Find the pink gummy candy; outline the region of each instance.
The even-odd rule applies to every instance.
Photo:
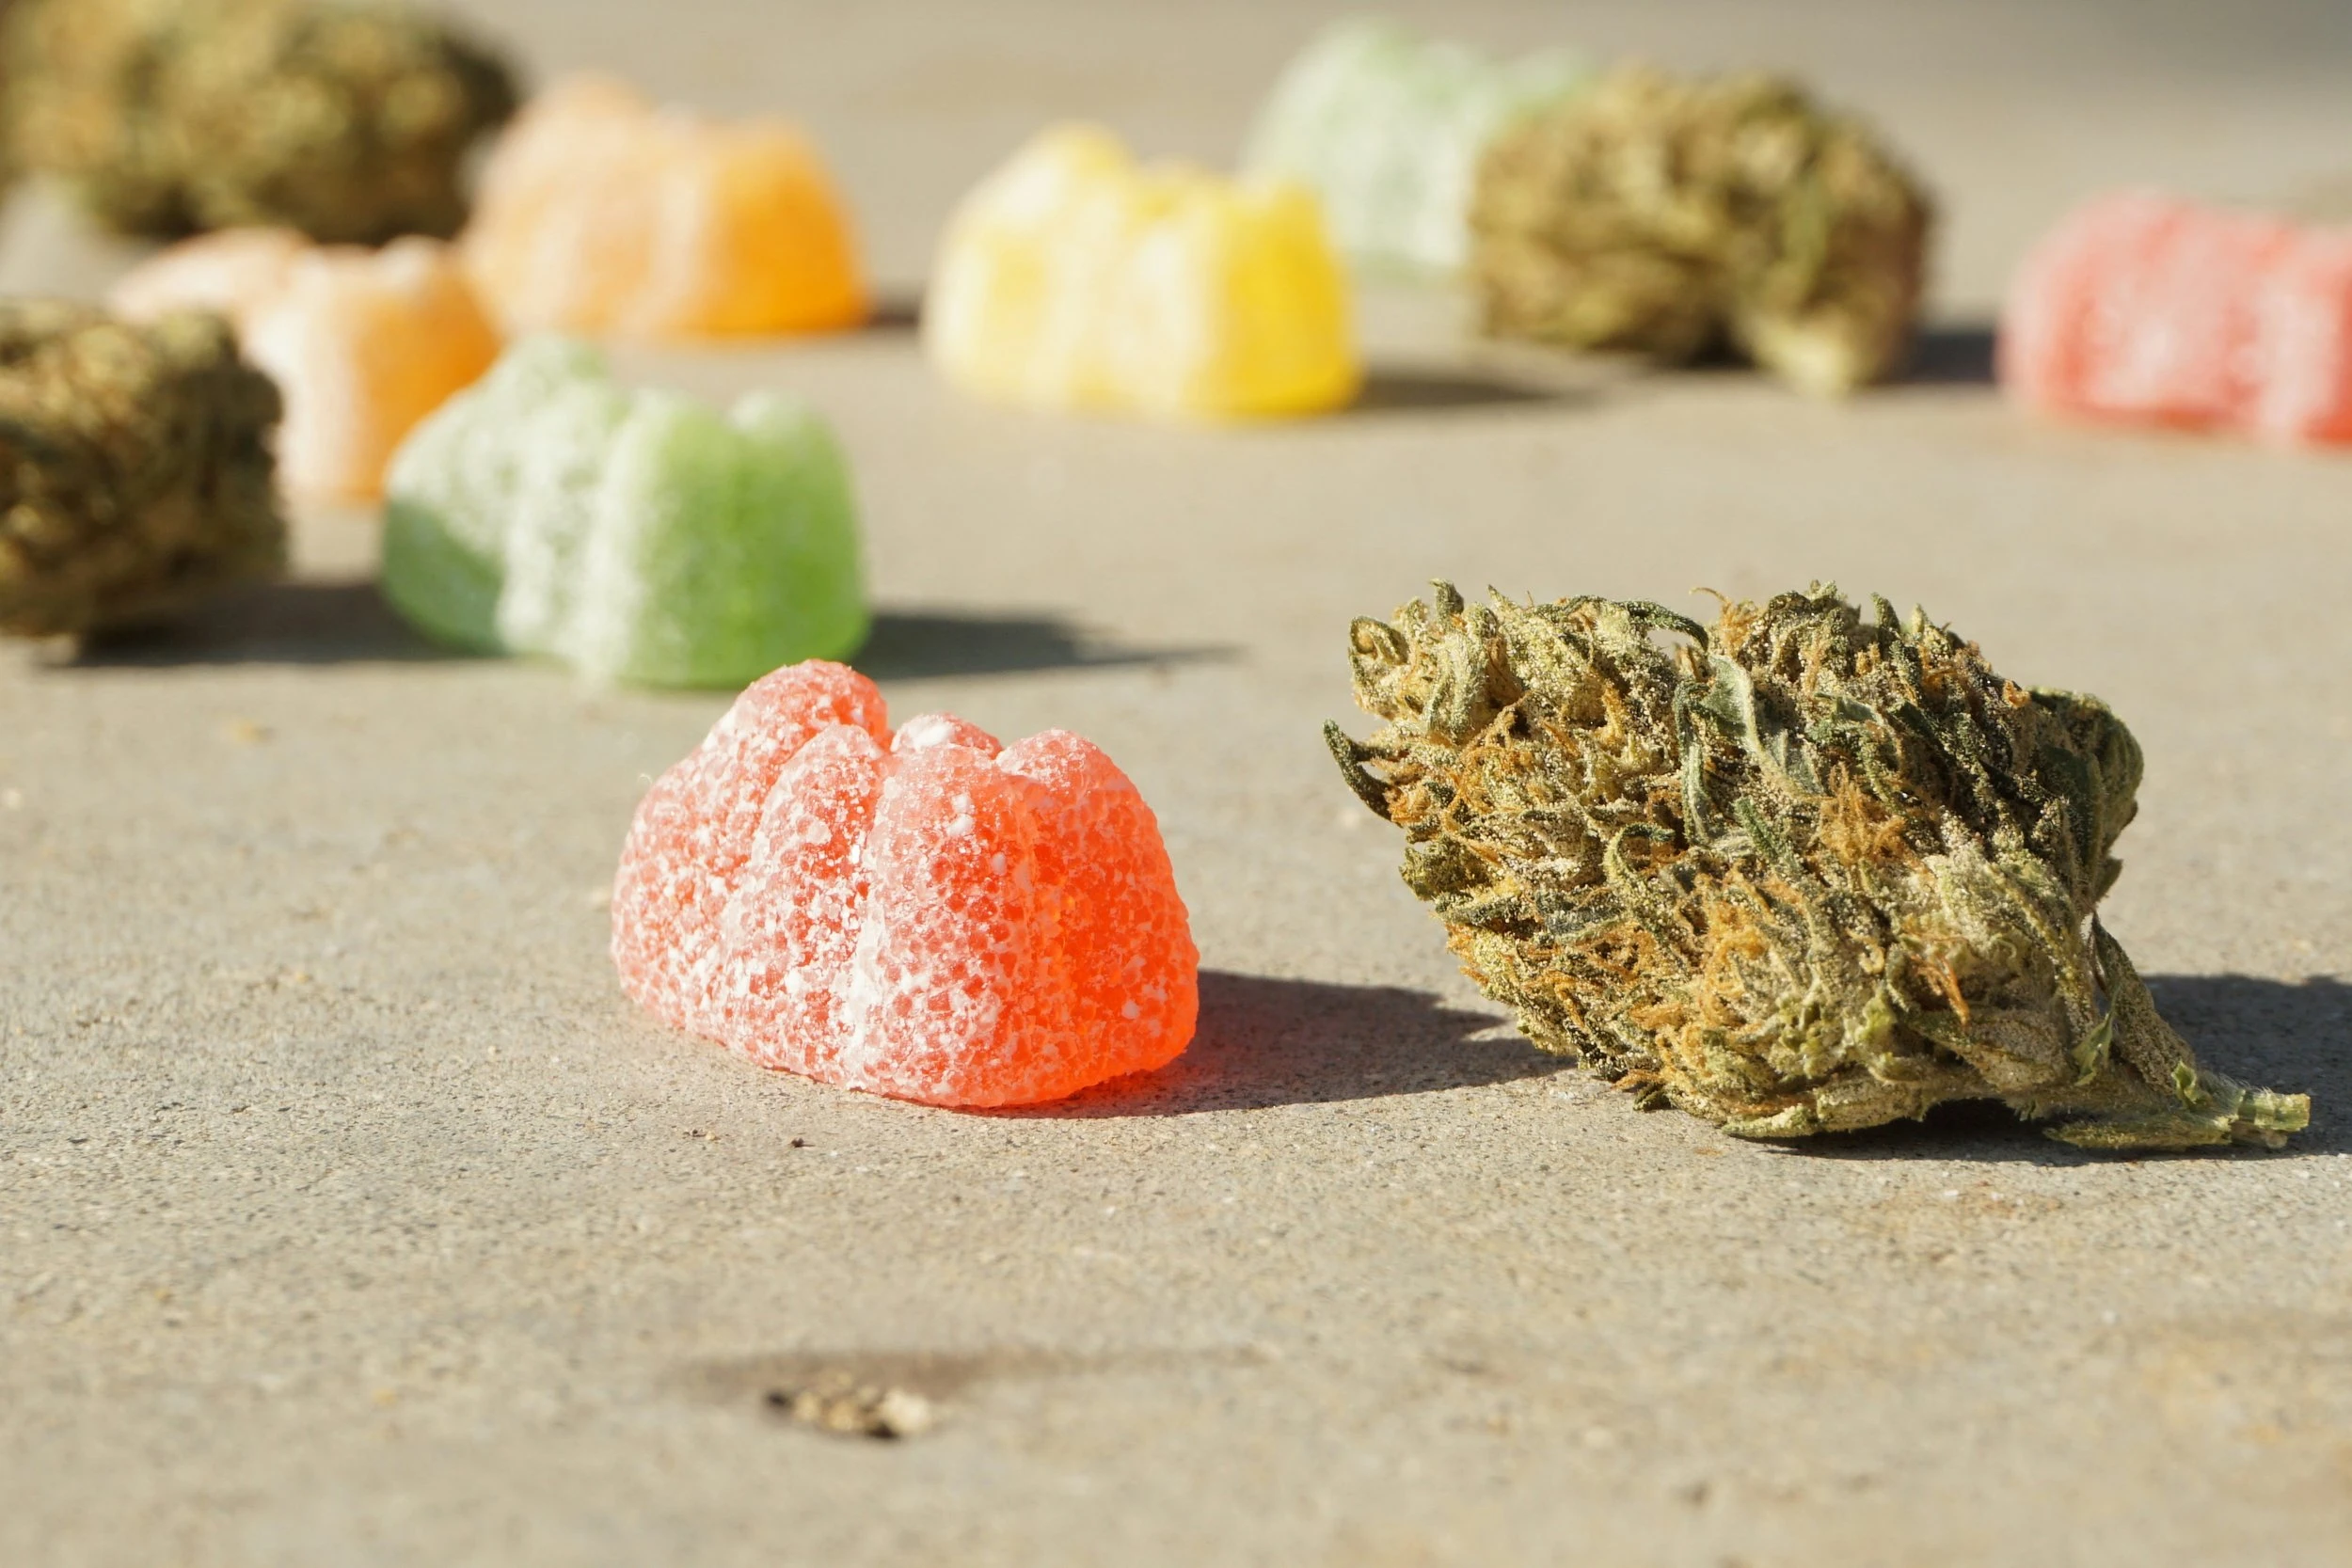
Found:
[[[2284,440],[2352,439],[2352,236],[2145,195],[2104,198],[2076,211],[2029,254],[2012,283],[2003,316],[1999,348],[2001,380],[2018,401],[2040,407],[2193,427],[2237,427]]]
[[[866,677],[836,664],[812,660],[775,672],[746,690],[698,750],[659,780],[639,808],[620,865],[612,908],[614,958],[628,994],[666,1022],[731,1046],[762,1065],[891,1096],[944,1105],[992,1106],[1053,1101],[1116,1076],[1160,1068],[1184,1051],[1196,1026],[1198,957],[1154,816],[1132,784],[1102,751],[1070,733],[1053,730],[1009,747],[950,715],[914,718],[891,736],[881,693]]]

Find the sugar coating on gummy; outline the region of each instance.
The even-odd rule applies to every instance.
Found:
[[[2152,194],[2129,193],[2099,198],[2074,211],[2030,252],[2012,281],[2003,313],[1999,344],[2000,378],[2012,396],[2029,406],[2190,427],[2245,429],[2279,441],[2352,441],[2352,230],[2307,229],[2281,220],[2205,207]]]
[[[1479,158],[1493,136],[1518,118],[1576,96],[1590,81],[1586,66],[1567,51],[1549,50],[1502,62],[1451,40],[1425,39],[1386,22],[1354,18],[1325,28],[1287,67],[1257,118],[1242,165],[1250,172],[1295,177],[1317,192],[1336,245],[1359,264],[1415,273],[1454,273],[1466,264],[1470,252],[1469,212]]]
[[[379,495],[390,455],[412,429],[450,397],[480,377],[499,356],[501,338],[448,245],[412,236],[378,249],[313,245],[290,229],[225,230],[168,247],[123,277],[109,295],[115,309],[132,320],[149,320],[174,309],[205,309],[231,318],[246,356],[278,383],[287,404],[278,448],[279,472],[290,490],[315,497],[358,499]]]
[[[2256,301],[2259,372],[2246,420],[2252,429],[2277,441],[2352,442],[2352,231],[2340,230],[2304,231],[2269,270]]]
[[[771,392],[754,392],[724,414],[676,393],[619,388],[596,349],[565,340],[535,339],[517,343],[485,378],[425,421],[396,454],[389,482],[382,583],[389,602],[429,636],[462,649],[554,656],[595,679],[684,687],[739,687],[785,661],[852,652],[868,628],[848,465],[831,432],[811,410]]]
[[[640,806],[621,861],[612,905],[614,958],[628,994],[666,1023],[726,1045],[761,1065],[905,1100],[968,1107],[1037,1103],[1171,1061],[1189,1042],[1198,1015],[1197,953],[1154,816],[1133,785],[1103,752],[1070,733],[1051,730],[1005,749],[979,728],[946,714],[914,718],[892,734],[878,689],[844,666],[814,661],[776,671],[746,690],[698,750],[661,777]]]
[[[1030,405],[1201,418],[1278,416],[1319,412],[1349,402],[1362,379],[1352,338],[1346,278],[1326,236],[1316,198],[1295,181],[1248,177],[1234,182],[1183,164],[1139,166],[1113,135],[1093,127],[1065,126],[1042,132],[963,200],[945,234],[923,317],[928,355],[952,383],[981,397]]]
[[[832,330],[859,325],[869,307],[848,214],[814,146],[796,128],[770,118],[727,123],[656,107],[625,83],[586,75],[561,82],[532,101],[494,150],[463,245],[476,277],[509,328],[681,339]]]

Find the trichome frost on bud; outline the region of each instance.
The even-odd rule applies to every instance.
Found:
[[[501,59],[419,11],[381,0],[23,0],[7,27],[8,127],[25,166],[65,178],[101,219],[124,231],[164,235],[239,226],[291,226],[322,242],[376,244],[410,232],[447,237],[465,221],[461,164],[474,141],[511,116],[518,94]]]
[[[1473,271],[1488,331],[1578,348],[1626,350],[1682,362],[1726,343],[1809,393],[1838,395],[1889,373],[1905,355],[1923,284],[1932,210],[1920,186],[1862,126],[1821,110],[1793,83],[1762,74],[1688,82],[1629,65],[1587,93],[1522,121],[1490,145],[1480,168],[1472,208]]]
[[[281,413],[276,386],[240,358],[228,324],[210,314],[174,313],[144,326],[121,323],[87,307],[47,301],[0,300],[0,632],[27,636],[78,634],[161,616],[233,582],[274,574],[284,562],[286,530],[277,503],[269,437]]]
[[[1831,587],[1725,605],[1710,628],[1651,604],[1594,599],[1471,605],[1444,583],[1389,621],[1358,620],[1350,634],[1356,699],[1386,726],[1361,744],[1332,724],[1326,733],[1346,781],[1371,809],[1406,832],[1405,880],[1443,920],[1466,971],[1544,1049],[1579,1057],[1621,1086],[1754,1137],[1785,1137],[1915,1118],[1943,1101],[1996,1098],[2074,1145],[2106,1148],[2176,1148],[2237,1142],[2276,1147],[2308,1123],[2308,1099],[2249,1088],[2197,1064],[2094,911],[2121,870],[2111,849],[2135,813],[2142,753],[2126,727],[2096,698],[2017,687],[1950,630],[1878,600],[1870,621]]]

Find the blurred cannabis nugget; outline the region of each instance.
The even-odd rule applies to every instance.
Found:
[[[501,60],[405,7],[361,0],[21,0],[8,25],[8,129],[24,165],[71,180],[100,219],[127,231],[165,235],[244,225],[293,226],[324,242],[375,244],[409,232],[448,236],[465,221],[459,166],[471,143],[513,113],[516,88]]]
[[[1783,1137],[1916,1117],[1945,1100],[1998,1099],[2085,1148],[2172,1148],[2243,1141],[2275,1147],[2308,1122],[2308,1100],[2248,1088],[2197,1065],[2093,911],[2121,871],[2110,848],[2134,814],[2142,755],[2126,727],[2094,698],[2021,688],[1993,672],[1978,649],[1917,613],[1901,622],[1883,598],[1869,623],[1832,588],[1725,605],[1711,629],[1650,604],[1581,597],[1545,605],[1470,606],[1442,583],[1434,599],[1351,628],[1356,698],[1388,725],[1361,745],[1332,724],[1326,733],[1348,783],[1374,812],[1406,830],[1405,880],[1442,919],[1466,971],[1543,1049],[1578,1057],[1651,1103],[1670,1102],[1744,1136]]]
[[[1820,110],[1798,87],[1779,78],[1754,74],[1689,83],[1637,66],[1619,69],[1590,92],[1518,124],[1490,146],[1482,165],[1472,204],[1473,272],[1489,332],[1589,349],[1621,349],[1682,362],[1726,343],[1810,393],[1839,394],[1887,374],[1905,354],[1922,287],[1931,212],[1924,193],[1860,125]]]
[[[280,414],[273,383],[240,359],[227,323],[208,314],[174,314],[144,327],[123,324],[85,307],[51,302],[0,300],[0,632],[33,636],[81,633],[159,616],[236,580],[273,574],[283,562],[286,531],[275,500],[268,436]]]

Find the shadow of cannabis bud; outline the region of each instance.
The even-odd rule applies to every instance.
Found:
[[[1725,605],[1711,629],[1651,604],[1588,598],[1472,607],[1443,582],[1433,598],[1350,630],[1356,699],[1388,725],[1361,745],[1330,724],[1326,735],[1349,784],[1372,810],[1406,831],[1405,881],[1440,916],[1466,971],[1544,1050],[1573,1055],[1651,1103],[1669,1102],[1746,1137],[1785,1137],[1915,1117],[1945,1100],[2001,1099],[2027,1118],[2063,1117],[2051,1135],[2089,1148],[2172,1148],[2241,1142],[2275,1147],[2308,1123],[2308,1099],[2247,1088],[2197,1065],[2093,911],[2121,871],[2111,847],[2135,814],[2142,754],[2127,729],[2095,698],[2020,688],[1991,670],[1978,648],[1915,612],[1904,622],[1880,598],[1871,623],[1832,588]]]
[[[428,16],[383,0],[27,0],[8,22],[8,122],[24,166],[70,180],[96,216],[122,231],[165,235],[238,226],[291,226],[322,242],[376,244],[408,232],[452,235],[466,218],[460,166],[471,144],[513,113],[517,88],[504,61]]]
[[[167,614],[238,581],[276,575],[284,562],[287,531],[278,506],[270,441],[281,411],[276,386],[240,357],[228,324],[211,314],[178,312],[143,325],[119,322],[87,307],[53,301],[0,300],[0,634],[50,637],[123,626]]]
[[[1479,171],[1472,209],[1473,270],[1488,331],[1581,348],[1630,350],[1672,362],[1692,359],[1725,341],[1807,393],[1837,395],[1889,373],[1907,348],[1921,290],[1932,211],[1921,189],[1863,127],[1822,110],[1790,82],[1760,74],[1686,82],[1632,65],[1613,72],[1593,90],[1527,119],[1490,145]]]

